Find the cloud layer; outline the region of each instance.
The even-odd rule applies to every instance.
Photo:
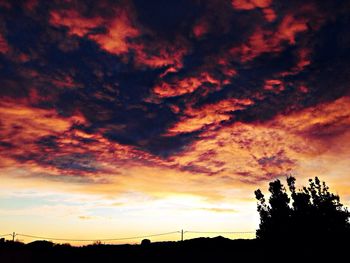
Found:
[[[311,176],[333,169],[337,170],[338,176],[328,178],[339,186],[350,170],[333,159],[349,158],[350,117],[349,36],[348,32],[350,7],[347,1],[274,1],[270,0],[194,1],[79,1],[0,1],[0,176],[38,178],[63,182],[69,184],[84,184],[92,186],[88,191],[110,191],[109,184],[117,194],[131,189],[156,195],[165,192],[185,192],[213,198],[223,197],[226,189],[255,185],[289,173]],[[322,165],[311,168],[310,164],[321,161]],[[346,195],[350,195],[350,189],[341,189]],[[181,179],[185,178],[180,188],[176,187]],[[18,171],[8,173],[14,167]]]

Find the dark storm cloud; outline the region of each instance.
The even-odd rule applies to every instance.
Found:
[[[236,122],[253,123],[268,121],[280,114],[287,114],[323,103],[333,101],[349,94],[349,80],[350,38],[348,33],[350,8],[347,1],[284,1],[243,0],[221,1],[147,1],[143,0],[127,1],[75,1],[3,1],[0,7],[0,98],[9,105],[14,105],[14,101],[29,108],[30,113],[36,109],[45,117],[43,110],[56,111],[55,119],[67,122],[70,132],[77,130],[92,136],[96,135],[118,144],[132,147],[145,153],[165,158],[175,155],[199,139],[200,134],[208,130],[231,125]],[[66,169],[93,172],[100,169],[87,164],[94,156],[73,153],[69,150],[69,155],[59,156],[60,159],[45,161],[45,165],[53,166],[62,170]],[[38,150],[61,150],[60,139],[63,128],[52,134],[44,130],[34,142]],[[276,166],[290,162],[287,156],[258,157],[257,161],[260,166]],[[207,174],[215,174],[193,163],[183,170]],[[88,139],[78,138],[80,145],[94,144]],[[11,148],[11,143],[3,140],[0,147]],[[71,120],[75,116],[80,116],[84,121]],[[40,163],[40,157],[33,159]]]

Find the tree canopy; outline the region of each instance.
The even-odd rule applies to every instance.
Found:
[[[264,195],[259,188],[255,191],[255,195],[258,202],[257,207],[260,217],[260,224],[256,234],[259,239],[267,239],[300,238],[307,239],[337,238],[350,235],[350,212],[340,202],[339,196],[330,192],[328,187],[325,182],[321,182],[318,177],[309,180],[309,186],[296,190],[295,177],[287,177],[287,182],[289,193],[279,179],[269,183],[269,188],[270,196],[267,202]]]

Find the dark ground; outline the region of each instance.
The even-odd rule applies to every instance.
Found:
[[[72,247],[65,245],[56,245],[52,243],[44,241],[38,241],[27,244],[8,242],[0,244],[0,262],[12,263],[39,262],[66,262],[101,262],[105,263],[112,262],[257,262],[350,262],[349,252],[350,248],[350,244],[349,240],[319,240],[310,242],[302,238],[297,241],[287,241],[277,240],[269,242],[258,240],[232,240],[221,237],[214,238],[201,238],[183,241],[184,242],[165,242],[153,243],[145,245],[93,245],[81,247]]]

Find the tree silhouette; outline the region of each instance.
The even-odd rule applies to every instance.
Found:
[[[295,181],[295,177],[287,177],[287,182],[290,195],[288,195],[287,191],[279,179],[269,183],[269,188],[270,196],[267,204],[263,194],[260,189],[255,191],[255,195],[258,202],[257,208],[260,216],[260,224],[256,234],[259,239],[277,239],[290,238],[294,239],[298,238],[309,239],[338,238],[344,237],[350,233],[350,224],[349,222],[350,214],[346,208],[341,204],[339,196],[329,192],[329,187],[317,178],[309,180],[309,186],[296,190]]]

